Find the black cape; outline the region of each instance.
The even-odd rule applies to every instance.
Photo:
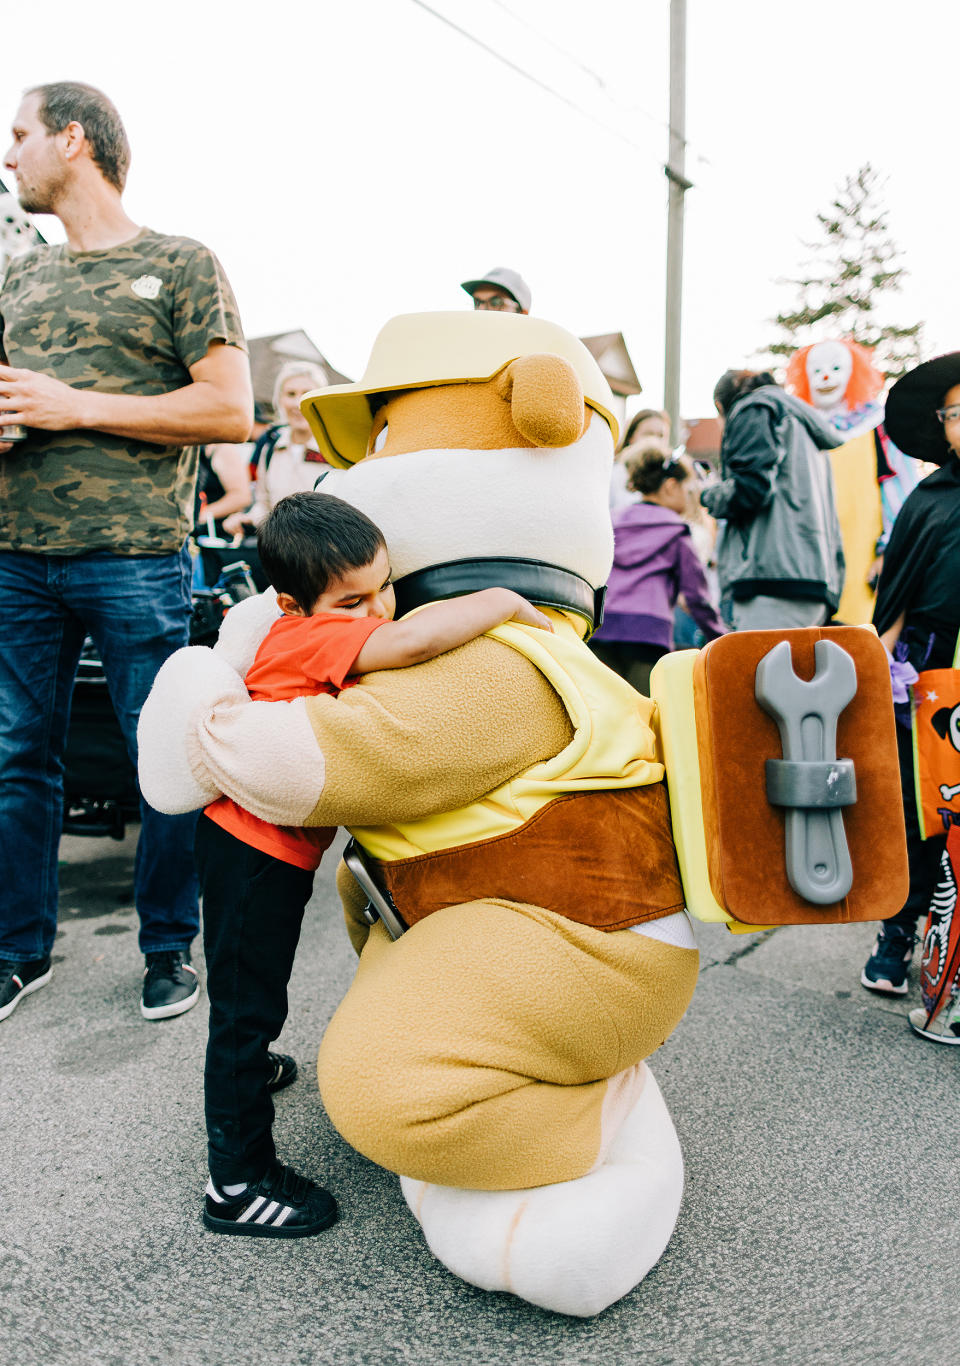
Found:
[[[896,519],[885,554],[873,618],[878,633],[882,634],[905,612],[907,621],[936,634],[939,644],[952,648],[960,631],[960,458],[954,458],[920,482],[904,503]]]

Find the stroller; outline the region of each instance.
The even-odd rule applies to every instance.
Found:
[[[64,798],[62,830],[68,834],[123,839],[127,822],[139,820],[139,791],[135,772],[109,694],[106,677],[93,640],[88,636],[83,645],[74,684],[64,761]],[[233,604],[258,592],[249,564],[234,553],[232,561],[222,564],[213,589],[193,589],[189,639],[191,645],[214,645],[224,614]]]

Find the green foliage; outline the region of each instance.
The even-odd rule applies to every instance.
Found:
[[[799,300],[794,310],[782,312],[773,320],[784,335],[766,348],[771,355],[786,358],[803,345],[843,335],[875,350],[875,363],[893,379],[921,361],[921,321],[904,328],[882,321],[887,294],[900,290],[906,271],[896,263],[901,253],[890,237],[886,210],[880,205],[880,177],[868,162],[854,175],[846,178],[827,212],[815,215],[823,235],[820,241],[803,244],[812,254],[802,277],[781,281],[799,288]]]

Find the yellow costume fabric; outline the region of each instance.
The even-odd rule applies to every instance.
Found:
[[[523,903],[493,898],[444,908],[415,925],[395,945],[378,926],[363,945],[358,975],[326,1031],[317,1070],[324,1104],[334,1124],[359,1152],[403,1175],[447,1185],[489,1190],[522,1188],[573,1179],[593,1169],[621,1118],[609,1080],[659,1048],[682,1016],[694,989],[699,955],[628,931],[605,932]],[[641,786],[661,779],[649,722],[652,705],[606,669],[585,648],[572,625],[555,613],[555,635],[511,623],[490,633],[548,677],[571,718],[573,738],[555,757],[520,771],[480,801],[414,822],[351,831],[376,856],[390,859],[480,839],[518,827],[556,794]],[[356,898],[346,886],[354,944],[363,944]],[[516,971],[520,962],[537,966],[530,975]]]
[[[837,619],[845,624],[861,625],[871,622],[875,598],[866,581],[876,553],[875,548],[883,527],[881,500],[877,485],[875,437],[871,429],[830,452],[837,510],[841,531],[845,562],[844,588],[836,614]]]
[[[512,622],[487,633],[528,659],[548,679],[568,713],[574,731],[569,744],[551,758],[513,776],[479,800],[459,808],[412,822],[373,826],[351,826],[351,833],[376,859],[395,860],[493,837],[518,828],[553,798],[567,793],[631,788],[661,781],[665,770],[657,758],[650,720],[654,705],[604,666],[585,648],[573,624],[560,613],[550,612],[554,634]]]

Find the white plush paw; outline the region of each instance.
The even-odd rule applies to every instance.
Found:
[[[199,746],[198,729],[219,703],[250,703],[242,677],[224,660],[208,647],[194,646],[176,651],[162,666],[142,710],[138,725],[139,780],[143,796],[152,807],[167,814],[181,814],[206,806],[221,794],[221,788],[208,772]]]
[[[634,1288],[658,1261],[672,1234],[679,1211],[683,1187],[683,1163],[677,1136],[656,1082],[647,1069],[644,1088],[598,1168],[577,1180],[525,1190],[493,1191],[460,1190],[401,1177],[402,1191],[432,1250],[441,1262],[461,1278],[486,1290],[507,1291],[548,1310],[580,1317],[594,1316]]]
[[[228,663],[241,677],[245,677],[254,661],[257,651],[271,628],[282,614],[277,604],[276,593],[271,587],[264,592],[243,600],[230,608],[225,615],[214,648],[216,654]]]

